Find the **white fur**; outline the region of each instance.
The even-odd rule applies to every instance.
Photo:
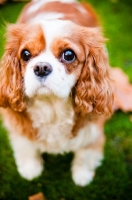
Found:
[[[56,24],[54,21],[46,22],[41,22],[41,26],[42,26],[44,32],[44,36],[46,40],[46,46],[44,51],[40,54],[31,60],[27,65],[26,69],[24,82],[26,95],[29,97],[46,95],[53,94],[61,98],[66,98],[69,96],[71,89],[75,84],[76,80],[74,73],[70,74],[67,73],[64,64],[63,64],[56,58],[55,57],[50,49],[51,45],[56,38],[60,38],[63,31],[65,32],[62,36],[68,35],[68,31],[66,27],[69,23],[68,21],[64,22],[60,20],[56,20]],[[53,70],[49,76],[48,76],[44,79],[40,81],[36,76],[33,70],[33,67],[39,62],[47,62],[51,65]]]
[[[95,125],[91,124],[83,128],[78,132],[78,136],[70,140],[71,136],[71,131],[74,124],[74,112],[72,107],[72,103],[70,100],[66,100],[58,99],[55,97],[50,96],[50,98],[46,97],[41,100],[34,101],[29,104],[28,108],[28,112],[30,115],[33,122],[33,127],[38,129],[38,141],[40,142],[39,147],[41,147],[41,152],[45,151],[51,153],[62,153],[66,151],[68,152],[71,151],[75,151],[96,141],[100,134],[100,131]],[[43,145],[43,141],[45,141],[46,147]]]
[[[27,138],[21,135],[23,133],[16,133],[15,127],[10,126],[10,122],[5,120],[5,125],[10,132],[10,139],[14,152],[14,154],[19,173],[26,179],[31,180],[36,177],[40,175],[43,169],[43,161],[40,154],[44,152],[55,154],[60,153],[69,152],[71,151],[75,153],[75,157],[72,164],[72,175],[74,182],[78,185],[84,186],[89,183],[93,179],[94,173],[95,168],[100,165],[103,157],[102,153],[98,152],[98,150],[90,148],[89,147],[90,144],[94,144],[98,139],[100,137],[101,131],[96,125],[90,123],[79,131],[76,137],[71,138],[71,132],[74,122],[74,113],[70,99],[68,100],[63,100],[52,96],[49,98],[46,97],[40,100],[30,101],[27,110],[30,115],[33,125],[33,127],[38,129],[38,134],[35,141],[31,141]]]
[[[95,149],[89,148],[88,149],[89,145],[97,141],[101,134],[101,130],[94,124],[89,124],[78,132],[77,136],[71,139],[71,130],[73,126],[74,113],[70,99],[66,101],[52,96],[49,98],[44,98],[40,100],[31,101],[28,106],[28,113],[30,114],[33,125],[33,127],[38,129],[38,133],[37,137],[35,141],[31,141],[20,134],[15,132],[15,128],[14,131],[12,126],[11,128],[8,122],[5,124],[12,134],[10,136],[11,143],[14,150],[14,153],[19,173],[26,179],[31,180],[36,177],[40,175],[43,169],[43,162],[40,153],[46,152],[55,154],[58,153],[62,153],[71,151],[75,153],[75,157],[72,164],[72,175],[74,182],[78,185],[84,186],[89,183],[93,179],[94,173],[95,168],[100,165],[103,155]]]
[[[84,186],[92,181],[95,174],[95,169],[102,164],[101,163],[101,162],[103,158],[103,154],[97,150],[91,149],[87,148],[89,149],[83,148],[85,149],[81,149],[75,152],[75,157],[72,164],[72,177],[76,185]]]
[[[43,160],[40,155],[39,151],[36,146],[34,142],[32,142],[26,138],[22,136],[19,134],[14,134],[14,133],[10,135],[10,140],[14,151],[14,155],[16,162],[16,163],[18,170],[22,177],[27,178],[25,179],[31,180],[36,177],[40,175],[43,169]]]
[[[45,151],[51,153],[63,153],[70,150],[69,147],[69,141],[71,136],[71,132],[74,122],[74,112],[70,100],[57,99],[56,97],[50,96],[49,98],[47,97],[43,98],[43,100],[38,100],[30,103],[29,107],[28,108],[28,112],[30,115],[33,122],[33,127],[37,128],[38,130],[38,142],[39,140],[38,147],[40,148],[41,152]],[[43,142],[44,143],[46,144],[44,146]]]
[[[77,1],[75,0],[34,0],[33,2],[35,3],[28,9],[28,13],[31,13],[36,11],[43,5],[47,3],[52,2],[60,1],[62,3],[73,3]]]
[[[43,161],[40,155],[41,153],[46,152],[55,154],[67,152],[71,151],[75,153],[75,157],[73,161],[71,170],[73,179],[76,184],[83,186],[89,183],[93,178],[95,168],[100,165],[103,155],[95,149],[90,147],[90,145],[95,143],[101,135],[101,131],[96,124],[89,123],[84,127],[79,130],[76,137],[71,138],[71,134],[75,118],[72,101],[69,97],[72,88],[75,84],[77,78],[74,73],[70,74],[67,73],[65,67],[53,54],[50,48],[53,41],[57,38],[60,38],[63,34],[63,38],[67,37],[70,32],[70,27],[66,28],[68,22],[59,20],[53,21],[49,20],[46,22],[42,22],[42,17],[40,13],[37,18],[32,20],[33,23],[39,20],[43,29],[46,42],[46,47],[39,55],[31,59],[27,65],[24,80],[25,92],[29,99],[27,107],[27,111],[32,121],[32,126],[38,130],[38,133],[35,141],[31,141],[22,135],[22,133],[16,133],[15,128],[11,127],[10,122],[5,121],[6,126],[11,133],[10,135],[11,143],[13,148],[18,170],[22,176],[29,180],[31,180],[40,175],[43,169]],[[47,62],[51,65],[53,70],[50,75],[40,81],[34,73],[33,68],[38,62]],[[50,2],[39,0],[27,10],[30,12],[34,12],[45,2]],[[74,1],[72,0],[67,1],[63,0],[60,1],[64,3],[71,3]],[[71,46],[79,52],[79,48],[74,44]]]
[[[64,17],[65,15],[63,13],[51,12],[43,12],[45,13],[40,13],[35,17],[32,19],[27,20],[30,22],[35,21],[36,22],[41,20],[39,19],[43,20],[47,20],[60,19]]]
[[[61,98],[66,98],[69,96],[71,89],[75,83],[75,78],[74,74],[70,74],[66,73],[65,66],[64,68],[63,64],[58,61],[50,51],[45,51],[38,56],[34,58],[27,64],[24,81],[25,87],[25,92],[28,97],[39,96],[53,94]],[[52,66],[53,70],[50,75],[43,79],[39,80],[37,76],[35,74],[33,70],[33,67],[39,62],[47,62]]]
[[[31,13],[36,11],[43,5],[48,2],[53,1],[51,0],[46,1],[48,0],[38,0],[33,2],[35,3],[33,5],[29,7],[28,12],[28,14],[32,14]]]
[[[78,10],[84,14],[86,14],[86,12],[88,16],[88,10],[87,12],[84,8],[84,7],[79,4],[75,7],[78,9]]]
[[[68,20],[61,20],[57,19],[53,20],[46,20],[44,21],[40,19],[39,22],[40,23],[44,33],[44,37],[46,38],[46,46],[47,50],[48,50],[50,46],[56,38],[58,39],[63,38],[61,39],[66,39],[70,36],[71,32],[70,28],[71,28],[76,25],[72,22]],[[76,44],[76,48],[78,48],[77,46]]]
[[[74,3],[78,1],[75,0],[60,0],[61,3]]]

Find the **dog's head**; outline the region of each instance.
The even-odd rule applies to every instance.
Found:
[[[112,93],[110,84],[108,58],[104,46],[105,39],[104,39],[100,30],[96,28],[90,28],[82,27],[68,21],[58,20],[49,21],[38,24],[24,24],[8,25],[6,36],[7,39],[5,49],[5,53],[2,59],[0,71],[0,106],[6,107],[10,107],[17,111],[21,111],[25,109],[26,105],[26,99],[43,97],[51,95],[57,96],[59,98],[67,99],[71,94],[74,89],[74,97],[75,106],[82,110],[89,112],[94,111],[101,114],[110,114],[112,107]]]

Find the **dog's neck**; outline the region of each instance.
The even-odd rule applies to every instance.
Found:
[[[29,104],[27,111],[29,114],[34,128],[38,129],[38,132],[42,132],[42,128],[44,134],[48,134],[44,132],[47,128],[48,126],[49,131],[53,132],[53,128],[57,127],[59,129],[63,129],[65,126],[65,128],[70,127],[70,131],[71,131],[74,124],[74,112],[71,99],[69,97],[67,100],[61,99],[52,96],[48,97],[42,98],[39,99],[30,101]]]

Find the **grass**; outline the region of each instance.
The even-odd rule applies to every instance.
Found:
[[[132,122],[130,120],[132,113],[123,113],[118,110],[113,116],[105,125],[105,131],[107,139],[105,147],[105,158],[101,167],[97,169],[95,178],[91,184],[83,188],[75,186],[71,178],[70,167],[73,156],[71,153],[62,156],[60,155],[56,156],[45,154],[43,156],[45,160],[45,169],[41,177],[29,182],[19,176],[15,164],[12,151],[10,147],[6,131],[1,122],[0,129],[0,200],[26,200],[31,195],[42,191],[48,200],[63,200],[61,199],[70,200],[132,200]],[[104,28],[104,34],[109,40],[107,45],[109,52],[110,62],[113,67],[117,66],[122,68],[126,72],[132,82],[132,40],[131,36],[132,32],[132,20],[131,16],[132,6],[131,0],[99,0],[101,1],[93,0],[88,0],[94,6],[98,13]],[[3,35],[5,34],[4,21],[11,22],[11,23],[15,22],[20,11],[24,4],[25,3],[10,3],[0,7],[0,57],[3,53],[4,39]]]

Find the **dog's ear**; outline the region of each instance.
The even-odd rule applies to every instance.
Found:
[[[103,37],[101,33],[101,30],[96,28],[84,28],[81,34],[82,34],[83,45],[85,46],[85,50],[86,58],[82,71],[76,86],[75,99],[75,104],[79,107],[82,112],[86,111],[88,113],[93,111],[94,113],[103,114],[109,115],[112,112],[113,94],[111,86],[111,80],[109,76],[109,67],[108,56],[106,50],[104,46],[105,39]]]
[[[4,54],[0,64],[0,106],[3,107],[10,107],[16,111],[23,111],[25,108],[25,99],[23,89],[23,81],[21,73],[21,68],[19,60],[17,56],[18,51],[19,47],[19,43],[20,25],[9,25],[7,29],[6,38],[7,39],[5,47],[5,54]]]

